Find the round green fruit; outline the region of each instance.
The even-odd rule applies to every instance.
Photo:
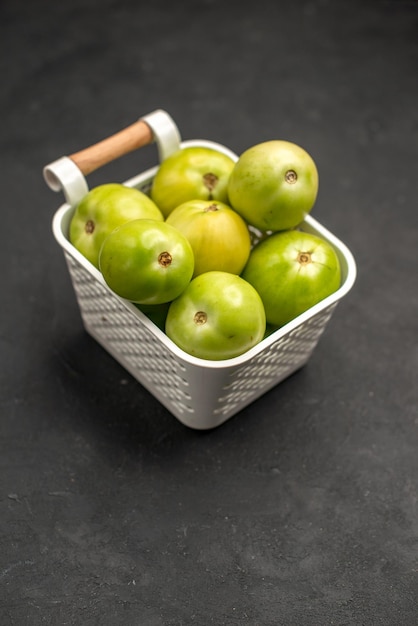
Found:
[[[316,235],[296,230],[292,230],[273,234],[259,243],[252,251],[242,275],[258,292],[264,304],[267,322],[275,327],[282,326],[336,291],[341,284],[341,273],[339,259],[333,247],[327,242]]]
[[[128,221],[141,218],[163,221],[164,217],[156,205],[147,195],[135,188],[130,188],[118,183],[108,183],[93,188],[83,198],[76,208],[70,224],[69,239],[76,249],[95,266],[98,267],[99,253],[104,240],[115,228]]]
[[[160,209],[166,219],[173,209],[187,201],[196,199],[209,200],[215,200],[228,203],[227,188],[229,176],[234,166],[235,161],[227,155],[214,149],[207,147],[190,146],[178,150],[164,160],[159,167],[153,181],[151,192],[151,197]]]
[[[168,311],[165,330],[167,335],[176,345],[189,354],[199,358],[218,361],[235,357],[241,355],[263,339],[266,326],[265,312],[260,296],[250,284],[239,276],[225,272],[211,271],[194,278],[178,298],[171,303]]]
[[[183,233],[190,243],[194,252],[195,262],[194,276],[213,270],[225,271],[235,274],[240,274],[248,260],[251,249],[251,239],[247,224],[241,217],[226,204],[218,201],[194,200],[182,204],[174,209],[165,221],[175,227]]]
[[[318,193],[318,172],[314,160],[303,148],[293,143],[281,140],[271,140],[254,146],[242,153],[232,171],[228,183],[228,194],[230,204],[248,223],[262,231],[280,231],[293,228],[300,224],[313,207]]]
[[[107,285],[118,295],[135,303],[156,305],[168,302],[180,295],[192,278],[194,267],[193,251],[188,241],[178,230],[164,222],[142,219],[128,221],[114,230],[104,241],[99,256],[99,266]]]

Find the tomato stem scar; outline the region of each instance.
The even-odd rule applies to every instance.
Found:
[[[195,313],[194,318],[194,323],[197,325],[202,325],[206,323],[207,321],[207,316],[206,312],[202,311],[199,311]]]
[[[288,170],[285,174],[285,179],[287,183],[292,184],[296,183],[298,176],[297,178],[297,173],[293,170]]]
[[[305,265],[311,262],[312,262],[311,253],[309,252],[300,252],[297,259],[298,261],[301,265]]]
[[[203,175],[203,181],[205,185],[209,191],[213,191],[218,181],[218,177],[214,174],[209,172]]]
[[[218,211],[219,209],[217,204],[215,203],[212,204],[204,208],[204,212],[211,212]]]
[[[163,267],[168,267],[172,262],[172,257],[170,253],[166,251],[159,253],[158,259],[158,263]]]
[[[85,227],[85,232],[88,234],[92,234],[95,228],[95,224],[93,220],[90,219],[86,222]]]

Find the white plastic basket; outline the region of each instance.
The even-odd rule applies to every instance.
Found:
[[[53,219],[53,233],[64,253],[85,329],[136,379],[160,401],[182,423],[194,429],[210,429],[221,424],[304,365],[308,361],[338,302],[351,288],[356,278],[356,266],[352,254],[342,242],[309,215],[305,220],[302,229],[320,236],[333,246],[339,257],[342,273],[341,287],[337,291],[272,334],[241,356],[221,361],[208,361],[191,356],[180,349],[147,317],[133,304],[115,295],[107,286],[98,270],[77,251],[68,239],[69,226],[76,204],[88,189],[84,174],[117,156],[145,143],[136,141],[120,149],[119,153],[111,137],[108,152],[104,141],[96,147],[107,155],[98,158],[99,165],[83,166],[82,162],[85,151],[58,160],[45,168],[44,175],[49,186],[55,190],[63,190],[67,200],[56,212]],[[237,159],[237,155],[222,145],[206,140],[180,141],[178,129],[168,114],[163,111],[157,111],[139,120],[153,131],[148,139],[158,143],[160,160],[179,147],[195,145],[212,147]],[[159,164],[124,183],[148,192]]]

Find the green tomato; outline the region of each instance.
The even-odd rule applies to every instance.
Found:
[[[166,321],[166,334],[177,345],[186,352],[196,357],[211,360],[220,360],[233,358],[242,354],[262,340],[265,332],[266,322],[263,304],[259,295],[251,285],[239,276],[225,272],[211,271],[194,278],[178,298],[170,304]]]
[[[243,278],[253,285],[261,297],[265,307],[267,322],[276,327],[282,326],[336,291],[341,284],[341,273],[339,259],[333,247],[327,242],[316,235],[296,230],[292,230],[273,234],[259,243],[252,251],[248,262],[242,274]]]
[[[94,266],[98,267],[99,253],[104,239],[118,226],[130,220],[142,218],[164,221],[164,217],[156,205],[147,195],[135,188],[130,188],[118,183],[110,183],[96,186],[88,192],[77,206],[70,224],[69,237],[70,241]]]
[[[151,197],[160,209],[166,218],[174,208],[187,201],[196,199],[215,200],[228,203],[227,188],[228,180],[235,163],[232,158],[214,149],[206,147],[192,147],[180,148],[162,162],[154,178],[151,190]]]
[[[195,258],[195,265],[194,276],[213,270],[225,271],[235,274],[240,274],[248,260],[251,249],[251,239],[247,224],[241,217],[226,204],[218,201],[194,200],[182,204],[171,212],[166,221],[183,233],[191,244]]]
[[[279,231],[293,228],[300,224],[313,207],[318,193],[318,171],[312,157],[301,147],[293,143],[280,140],[271,140],[249,148],[239,158],[229,178],[228,187],[229,203],[248,223],[262,231]]]
[[[143,304],[161,304],[172,300],[181,294],[192,278],[194,266],[193,251],[188,241],[178,230],[164,222],[142,219],[137,219],[126,223],[116,228],[104,241],[99,256],[99,266],[107,285],[118,295],[133,302]]]

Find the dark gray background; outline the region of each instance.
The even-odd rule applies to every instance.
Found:
[[[149,626],[219,625],[286,626],[417,625],[418,535],[417,488],[418,454],[417,372],[418,2],[303,0],[299,2],[162,1],[106,0],[42,1],[2,0],[0,7],[1,85],[1,248],[0,623],[4,626],[70,625]],[[42,178],[42,166],[107,136],[157,108],[166,109],[176,121],[184,139],[203,138],[221,142],[238,153],[263,139],[282,138],[299,143],[314,155],[320,174],[320,193],[313,215],[351,248],[358,265],[358,279],[351,293],[341,302],[308,365],[217,430],[200,434],[181,425],[83,331],[62,253],[51,233],[51,218],[64,199],[47,188]],[[153,145],[103,168],[89,179],[91,185],[110,180],[123,181],[156,162]]]

